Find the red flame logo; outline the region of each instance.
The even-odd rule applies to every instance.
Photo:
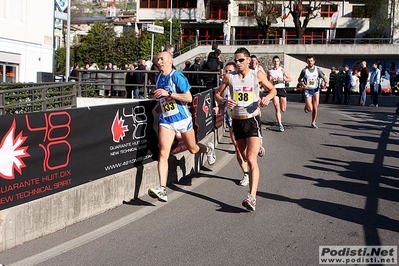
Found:
[[[114,119],[111,130],[112,132],[113,137],[113,141],[119,143],[120,140],[123,140],[123,137],[125,137],[125,132],[128,131],[128,126],[123,124],[125,120],[121,118],[119,118],[119,111],[117,111],[117,112]]]
[[[22,130],[15,139],[14,137],[16,129],[16,124],[15,119],[10,128],[6,134],[3,138],[0,144],[0,177],[9,180],[15,179],[15,170],[22,174],[22,168],[26,167],[26,166],[22,159],[30,156],[27,152],[28,146],[22,146],[25,141],[26,141],[27,137],[22,136]]]

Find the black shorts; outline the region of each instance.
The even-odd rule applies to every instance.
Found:
[[[235,139],[238,140],[251,137],[262,137],[261,128],[261,124],[260,117],[256,116],[251,118],[240,120],[242,119],[235,119],[233,118],[232,122],[232,126]]]
[[[276,88],[277,92],[277,95],[275,96],[282,97],[286,97],[287,95],[287,93],[285,88]]]

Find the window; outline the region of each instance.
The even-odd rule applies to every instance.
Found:
[[[220,20],[225,20],[227,19],[228,9],[228,3],[227,1],[225,2],[221,0],[217,0],[215,1],[211,1],[209,5],[210,15],[209,19]]]
[[[235,39],[237,40],[237,44],[239,45],[244,44],[248,44],[248,40],[252,40],[251,44],[260,44],[262,40],[264,35],[258,29],[250,27],[237,27],[236,30],[236,34]],[[243,40],[242,42],[239,40]]]
[[[172,3],[172,8],[197,8],[197,1],[187,0],[140,0],[140,8],[170,8]]]
[[[197,8],[197,1],[189,0],[181,0],[177,1],[177,8]],[[173,7],[175,7],[174,4]]]
[[[241,16],[247,16],[247,17],[251,15],[254,9],[254,5],[252,4],[239,4],[239,8],[238,15]]]
[[[338,6],[336,5],[325,5],[321,7],[320,14],[321,17],[332,17],[333,13],[337,11],[338,11]]]
[[[357,18],[370,18],[371,16],[371,12],[369,7],[367,6],[353,6],[352,9],[352,17]]]
[[[17,65],[13,65],[5,63],[1,63],[0,61],[0,83],[3,82],[9,82],[7,83],[16,82],[17,80],[16,78],[17,74]]]

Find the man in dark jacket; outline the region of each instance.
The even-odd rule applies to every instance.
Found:
[[[344,68],[345,75],[344,78],[344,104],[349,104],[350,96],[351,83],[352,79],[352,75],[351,70],[350,70],[348,65],[345,65]]]
[[[332,94],[332,103],[336,102],[335,101],[335,94],[336,80],[336,76],[337,74],[335,66],[332,66],[331,68],[331,72],[329,76],[329,86],[328,86],[325,98],[326,99],[322,102],[328,103],[329,99],[329,96],[331,92]]]

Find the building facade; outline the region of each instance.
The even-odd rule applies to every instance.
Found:
[[[52,72],[54,52],[53,46],[54,32],[54,0],[0,0],[0,82],[37,82],[38,72]]]
[[[277,16],[272,22],[273,32],[267,36],[258,30],[256,20],[249,15],[254,7],[254,1],[220,0],[200,0],[196,1],[184,0],[139,0],[137,4],[137,21],[139,30],[141,23],[148,23],[158,19],[175,17],[180,20],[183,26],[182,33],[182,42],[190,38],[200,41],[218,41],[222,40],[227,44],[233,40],[256,40],[269,39],[274,42],[298,39],[292,18],[285,7],[287,2],[277,1],[274,7]],[[310,43],[316,39],[323,42],[336,38],[362,38],[373,26],[370,21],[370,13],[363,1],[337,1],[325,2],[318,13],[316,18],[311,20],[304,35],[305,42]],[[382,13],[386,13],[388,18],[391,22],[382,34],[388,38],[399,40],[399,34],[395,27],[398,23],[398,0],[390,0],[387,7],[381,7]]]

